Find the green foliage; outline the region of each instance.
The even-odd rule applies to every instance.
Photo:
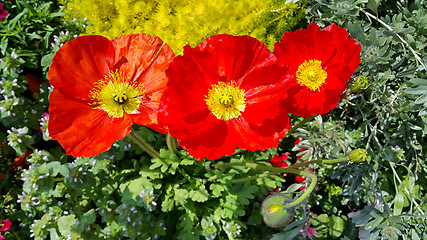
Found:
[[[215,1],[175,1],[171,0],[165,1],[156,1],[114,0],[110,1],[86,0],[69,0],[66,12],[70,14],[70,18],[87,18],[90,23],[86,30],[86,34],[97,34],[112,38],[120,35],[144,32],[154,36],[158,36],[168,44],[176,54],[181,54],[185,45],[189,44],[193,47],[199,44],[206,38],[215,34],[249,35],[257,38],[272,49],[275,42],[279,41],[284,32],[293,29],[298,22],[305,16],[305,1],[287,4],[283,1],[270,0],[266,1],[252,1],[248,0],[238,1],[229,1],[225,0]]]
[[[368,89],[354,92],[342,101],[335,110],[326,115],[319,117],[294,134],[304,140],[292,150],[306,149],[302,152],[305,159],[333,159],[347,155],[354,149],[360,148],[367,152],[367,160],[361,164],[347,164],[335,166],[318,166],[315,170],[319,175],[320,183],[315,197],[307,205],[316,217],[312,219],[313,227],[321,234],[314,239],[355,239],[358,232],[366,235],[372,239],[421,239],[426,236],[425,197],[427,186],[425,166],[426,127],[425,108],[426,62],[425,49],[426,43],[424,22],[415,19],[424,19],[419,13],[425,13],[426,7],[424,1],[356,1],[348,0],[332,1],[316,0],[308,9],[308,22],[317,22],[322,26],[334,24],[347,28],[351,36],[362,45],[361,64],[353,77],[363,77],[369,81]],[[284,140],[278,151],[285,151],[289,147]],[[331,233],[331,229],[340,229]],[[339,227],[334,225],[342,222]]]
[[[0,174],[5,174],[0,181],[0,190],[3,197],[0,203],[0,218],[10,217],[13,227],[5,235],[9,239],[95,239],[306,239],[301,232],[312,226],[319,234],[311,239],[357,239],[358,234],[366,234],[371,239],[426,239],[427,186],[426,141],[427,82],[426,71],[426,5],[424,1],[351,0],[299,2],[287,5],[282,1],[203,1],[199,2],[163,1],[68,1],[67,10],[53,1],[20,0],[4,2],[4,8],[11,13],[0,25],[0,92]],[[322,26],[337,24],[348,29],[350,33],[362,46],[362,61],[351,85],[359,88],[348,96],[329,114],[317,117],[287,138],[276,148],[260,152],[239,151],[234,155],[221,158],[218,162],[236,164],[228,168],[219,168],[216,162],[195,160],[184,149],[175,153],[165,149],[165,135],[134,125],[134,131],[156,149],[160,149],[160,158],[152,158],[126,139],[116,142],[109,151],[95,157],[74,159],[66,155],[57,143],[47,136],[47,120],[42,114],[48,110],[48,83],[42,84],[39,93],[32,91],[25,76],[30,73],[45,81],[48,68],[57,49],[65,42],[81,34],[98,34],[113,37],[123,34],[144,32],[161,37],[179,54],[185,44],[196,45],[213,34],[224,33],[239,35],[248,34],[264,42],[271,50],[286,30],[292,29],[305,15],[307,5],[309,22],[317,22]],[[305,167],[318,175],[319,182],[312,196],[296,207],[294,222],[280,229],[269,228],[262,222],[261,203],[272,189],[279,188],[294,199],[301,195],[300,189],[306,182],[295,184],[295,174],[274,174],[246,166],[271,166],[269,161],[274,154],[288,152],[292,163],[301,155],[301,161],[347,157],[355,149],[365,150],[367,157],[363,163],[328,165],[315,164]],[[24,154],[30,148],[33,152],[27,159],[28,169],[14,168],[14,159]],[[295,137],[300,137],[302,142],[294,146]],[[302,119],[293,117],[294,124]]]

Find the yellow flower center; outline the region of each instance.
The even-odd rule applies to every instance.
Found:
[[[306,60],[299,66],[297,72],[296,71],[296,76],[298,84],[302,86],[306,86],[308,88],[313,91],[317,90],[322,84],[324,84],[327,77],[327,73],[322,67],[322,62],[318,60]]]
[[[217,84],[213,85],[206,96],[205,101],[208,106],[208,108],[217,119],[224,120],[228,120],[238,118],[245,109],[245,104],[244,91],[238,87],[234,81],[230,82],[231,83],[220,82]]]
[[[277,205],[273,205],[269,207],[268,210],[269,213],[275,212],[279,210],[280,208],[281,210],[281,206]]]
[[[110,74],[105,76],[105,78],[100,80],[94,84],[95,86],[90,93],[90,97],[94,102],[90,104],[94,106],[94,109],[100,109],[105,111],[109,117],[116,118],[122,118],[124,113],[131,114],[137,113],[140,104],[145,94],[145,90],[143,87],[129,81],[129,76],[117,70],[115,72],[111,71]]]

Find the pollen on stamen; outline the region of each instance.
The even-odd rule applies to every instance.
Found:
[[[144,96],[145,96],[145,90],[142,86],[130,81],[130,77],[123,72],[116,70],[117,71],[112,71],[102,79],[95,83],[93,88],[90,92],[90,98],[94,101],[90,104],[95,109],[100,109],[106,112],[110,118],[119,118],[123,117],[124,113],[129,114],[136,114]]]
[[[296,78],[299,85],[304,86],[313,91],[317,90],[318,89],[325,83],[327,77],[327,73],[324,68],[323,70],[322,63],[322,62],[318,60],[305,60],[301,65],[300,64],[296,73]]]
[[[228,120],[237,118],[244,112],[245,108],[245,102],[244,91],[238,87],[234,81],[230,82],[231,83],[220,82],[217,84],[213,84],[207,95],[205,95],[205,101],[208,107],[208,108],[217,119],[224,120]]]

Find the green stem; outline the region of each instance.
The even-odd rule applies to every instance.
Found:
[[[306,123],[310,121],[315,117],[313,116],[309,116],[311,117],[306,118],[301,121],[296,125],[294,125],[291,129],[286,132],[286,137],[288,137],[294,133],[297,129],[301,127]]]
[[[261,178],[267,177],[271,175],[271,173],[263,173],[265,174],[261,174],[256,176],[245,178],[235,179],[230,181],[230,183],[235,184],[235,183],[239,183],[251,181],[256,179]]]
[[[295,169],[287,169],[290,170],[295,170],[295,174],[301,175],[307,178],[310,178],[311,181],[309,186],[303,194],[295,200],[285,205],[284,208],[288,209],[294,207],[298,205],[303,201],[311,194],[315,187],[317,183],[317,176],[314,174],[306,171]]]
[[[235,166],[244,166],[257,170],[267,171],[277,173],[285,172],[289,173],[293,173],[294,170],[289,170],[289,171],[286,169],[294,169],[298,168],[312,164],[318,163],[333,164],[348,161],[348,157],[344,157],[342,158],[334,159],[330,160],[322,159],[309,161],[298,164],[295,164],[284,168],[280,168],[271,166],[266,166],[258,165],[257,163],[245,162],[230,162],[228,163],[220,162],[213,165],[216,168],[227,168]]]
[[[148,143],[143,139],[137,135],[134,131],[130,131],[132,132],[128,135],[128,138],[132,140],[135,143],[143,150],[152,157],[155,158],[160,158],[160,153],[156,150]]]
[[[308,166],[308,165],[317,163],[332,164],[338,163],[346,161],[348,161],[348,157],[345,157],[343,158],[334,159],[330,160],[322,159],[309,161],[297,164],[292,165],[287,167],[288,168],[299,168],[304,166]]]
[[[265,173],[261,175],[275,173],[292,173],[297,175],[301,175],[305,177],[310,179],[311,181],[310,185],[302,195],[294,201],[286,205],[285,208],[291,208],[296,206],[306,199],[311,193],[314,189],[317,183],[317,176],[314,174],[303,170],[291,168],[287,167],[288,168],[281,168],[266,166],[262,166],[255,163],[219,163],[214,166],[221,168],[231,166],[245,166],[251,168],[255,170],[267,171],[270,173]],[[241,182],[249,180],[249,178],[245,179],[238,179],[233,182],[239,181]],[[332,163],[332,161],[337,162],[338,158],[334,160],[329,160],[328,162]],[[326,159],[321,161],[327,161]],[[341,160],[343,159],[338,159]]]
[[[176,147],[175,139],[169,134],[167,134],[166,138],[166,142],[168,149],[172,152],[176,154],[178,153],[178,151]]]

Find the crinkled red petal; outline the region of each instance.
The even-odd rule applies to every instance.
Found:
[[[125,35],[112,39],[111,41],[116,51],[116,57],[115,68],[120,70],[129,74],[131,81],[135,82],[143,86],[145,90],[145,97],[140,105],[138,114],[131,115],[131,117],[136,124],[148,126],[154,129],[166,133],[168,128],[158,124],[157,117],[160,99],[165,89],[168,79],[165,72],[174,57],[174,54],[170,47],[157,37],[153,37],[144,33],[138,34]]]
[[[183,56],[179,56],[174,59],[166,73],[169,78],[167,88],[162,98],[159,114],[159,121],[169,127],[170,134],[178,139],[179,144],[198,160],[205,158],[214,159],[234,153],[236,147],[252,150],[262,150],[278,145],[279,139],[283,137],[289,125],[288,115],[286,111],[282,112],[280,108],[279,100],[286,98],[286,89],[289,76],[285,79],[287,68],[278,63],[274,55],[261,43],[257,40],[247,36],[236,37],[228,35],[216,35],[207,39],[200,45],[195,48],[185,47]],[[205,101],[210,88],[219,81],[228,82],[235,81],[238,86],[245,91],[246,108],[241,117],[225,121],[219,120],[210,112]]]
[[[49,98],[50,105],[49,110],[49,122],[48,126],[49,134],[53,139],[58,141],[66,151],[66,153],[75,157],[89,157],[98,155],[103,152],[109,150],[112,144],[116,141],[122,139],[129,134],[132,128],[132,123],[131,118],[126,115],[122,118],[111,118],[102,110],[93,109],[88,103],[65,95],[57,89],[54,89]]]
[[[101,36],[91,35],[93,36],[82,36],[72,40],[63,45],[57,52],[54,57],[48,73],[48,78],[51,84],[54,88],[58,89],[64,94],[86,101],[90,98],[90,92],[94,86],[93,84],[99,80],[103,79],[113,69],[114,63],[114,48],[109,39]]]
[[[282,38],[282,42],[275,44],[274,52],[282,63],[288,66],[293,72],[297,71],[299,66],[306,60],[318,60],[322,62],[323,69],[327,72],[328,76],[323,85],[317,91],[312,91],[305,87],[298,84],[295,79],[289,86],[289,97],[286,102],[289,112],[295,115],[304,117],[313,116],[326,113],[333,109],[341,99],[341,95],[344,91],[351,76],[357,69],[360,62],[360,55],[361,45],[351,38],[348,38],[348,34],[345,29],[335,25],[331,25],[322,30],[318,30],[318,24],[314,23],[308,26],[306,30],[298,30],[294,32],[286,32]]]

